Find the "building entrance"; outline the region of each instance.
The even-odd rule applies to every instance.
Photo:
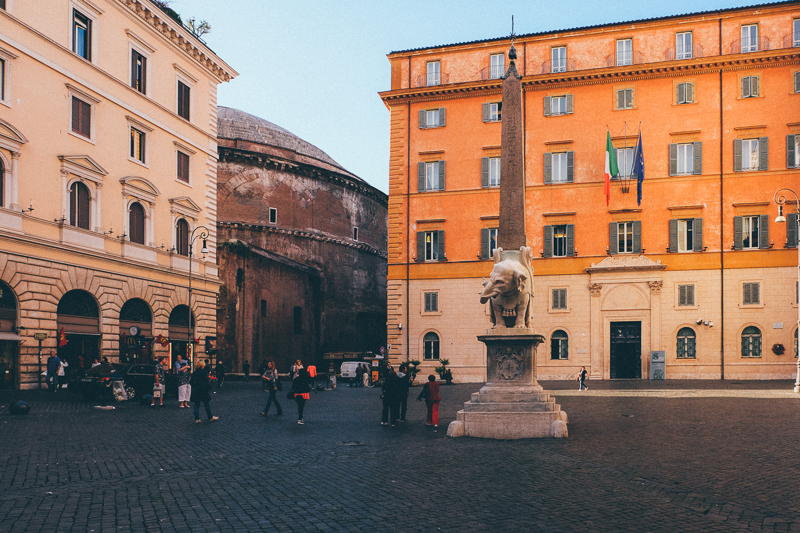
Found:
[[[610,327],[610,379],[641,379],[641,322],[611,322]]]

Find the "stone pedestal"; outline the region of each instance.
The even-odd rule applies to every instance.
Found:
[[[541,386],[536,382],[535,367],[536,347],[544,341],[544,336],[535,334],[532,329],[509,328],[498,327],[477,338],[487,346],[487,383],[464,404],[464,409],[457,413],[457,419],[448,426],[448,436],[453,437],[467,436],[498,439],[539,438],[546,437],[567,437],[567,416]]]

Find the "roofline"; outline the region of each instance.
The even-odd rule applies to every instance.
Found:
[[[522,39],[530,37],[544,36],[568,32],[572,32],[648,22],[654,22],[687,17],[706,15],[715,13],[719,14],[760,8],[782,6],[792,4],[800,4],[799,0],[786,0],[777,2],[757,4],[746,6],[720,9],[643,19],[624,21],[579,27],[523,34],[515,36],[515,39]],[[415,52],[484,43],[508,41],[510,36],[500,37],[424,47],[389,52],[386,57]]]

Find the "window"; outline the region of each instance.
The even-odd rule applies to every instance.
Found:
[[[501,121],[502,107],[502,102],[494,102],[492,103],[484,103],[482,107],[483,111],[483,122],[497,122]]]
[[[88,17],[77,10],[73,10],[72,39],[72,51],[85,59],[91,61],[92,35],[92,20]]]
[[[445,161],[437,161],[433,162],[420,162],[418,165],[418,192],[441,190],[445,190]]]
[[[92,105],[74,96],[72,96],[72,124],[71,128],[72,132],[89,139],[91,139],[91,125]]]
[[[574,181],[574,151],[557,153],[544,153],[544,184],[555,183],[565,183]]]
[[[131,86],[135,89],[143,94],[146,94],[146,81],[147,59],[146,57],[137,51],[132,49],[131,52]]]
[[[619,148],[616,150],[616,154],[619,172],[619,176],[611,179],[617,179],[629,177],[631,176],[634,162],[634,148],[630,147],[625,148]]]
[[[759,76],[746,76],[741,78],[741,98],[759,97]]]
[[[610,239],[609,252],[613,255],[627,253],[641,253],[641,221],[631,221],[629,222],[612,222],[609,226]]]
[[[692,58],[692,32],[676,33],[676,59],[688,59]]]
[[[567,310],[567,288],[560,288],[558,289],[552,289],[552,304],[551,309],[556,310]]]
[[[574,253],[574,224],[566,224],[562,225],[544,225],[544,257],[571,257]]]
[[[684,252],[703,251],[703,218],[697,218],[695,219],[673,219],[669,221],[669,253]]]
[[[751,25],[745,25],[741,27],[741,52],[745,53],[758,51],[758,24],[753,24]]]
[[[497,248],[498,228],[483,228],[481,231],[481,259],[489,259],[493,257],[494,252]]]
[[[567,72],[566,54],[566,47],[555,47],[551,49],[551,72],[554,73]]]
[[[677,336],[677,349],[676,351],[678,359],[696,359],[696,335],[693,329],[688,327],[684,327],[679,330]]]
[[[139,202],[135,202],[130,205],[129,212],[129,219],[128,236],[130,241],[136,243],[144,245],[145,243],[145,214],[143,206]]]
[[[277,220],[277,208],[269,208],[269,223],[272,224],[276,224]]]
[[[617,110],[628,109],[633,109],[633,89],[621,89],[617,91]]]
[[[266,318],[267,314],[267,301],[261,298],[260,303],[260,310],[261,316],[262,318]]]
[[[800,71],[794,73],[794,92],[795,94],[800,93]],[[800,45],[796,45],[796,46],[800,46]]]
[[[3,161],[0,157],[0,207],[6,207],[5,200],[5,179],[2,178],[5,176],[5,170]],[[0,291],[0,297],[2,297],[2,291]]]
[[[501,157],[484,157],[482,160],[482,164],[481,179],[482,187],[499,187],[501,176]]]
[[[178,180],[188,184],[190,181],[190,157],[188,154],[178,151],[177,154],[177,178]]]
[[[178,219],[176,223],[176,233],[175,237],[176,247],[176,253],[183,256],[189,256],[189,223],[184,219]]]
[[[423,336],[423,344],[424,360],[439,360],[439,343],[440,345],[439,337],[436,333],[428,332]]]
[[[146,134],[138,129],[131,127],[130,132],[131,137],[130,142],[130,157],[142,163],[145,163],[145,158]]]
[[[633,65],[632,39],[621,39],[616,41],[616,65],[620,66]]]
[[[743,292],[742,305],[758,305],[761,303],[760,298],[760,283],[756,282],[750,282],[746,283],[743,283]]]
[[[358,241],[358,227],[354,227],[353,230],[353,239],[354,241]]]
[[[686,285],[678,285],[678,306],[695,307],[695,286],[692,284],[688,284]]]
[[[438,301],[438,292],[424,292],[424,312],[428,313],[439,312]]]
[[[426,86],[435,86],[439,85],[441,80],[440,73],[440,62],[438,61],[427,62],[426,69]]]
[[[787,230],[786,247],[793,248],[798,246],[798,235],[800,232],[798,226],[798,218],[799,218],[797,213],[790,213],[786,215]]]
[[[769,219],[768,215],[758,215],[754,216],[738,216],[734,217],[734,250],[751,249],[764,249],[769,247]]]
[[[694,97],[694,84],[689,82],[677,84],[677,94],[676,98],[677,104],[685,104],[694,102],[693,95]]]
[[[90,229],[90,196],[88,188],[84,184],[79,182],[74,182],[70,188],[70,210],[69,215],[70,225],[88,230]]]
[[[430,231],[426,232],[418,232],[417,237],[417,262],[428,261],[440,261],[445,259],[444,244],[444,231]]]
[[[492,54],[490,57],[490,79],[498,79],[502,77],[505,72],[504,60],[505,54]]]
[[[702,142],[680,144],[674,143],[669,144],[669,171],[671,176],[679,175],[702,174]]]
[[[564,360],[568,359],[568,336],[563,330],[556,330],[551,337],[551,360]]]
[[[191,88],[186,84],[179,80],[177,81],[177,112],[179,116],[187,120],[190,120],[191,94]]]
[[[303,319],[302,307],[295,306],[293,310],[293,326],[294,334],[297,335],[303,334],[303,324],[302,317]]]
[[[421,129],[443,127],[445,126],[446,118],[446,112],[445,108],[437,108],[439,109],[425,110],[420,110],[419,115],[419,128]]]
[[[3,58],[0,58],[0,101],[6,101],[6,70],[7,60]]]
[[[761,333],[758,327],[750,326],[744,329],[741,337],[742,345],[741,354],[743,358],[761,358]]]
[[[793,19],[793,37],[792,41],[793,43],[793,47],[800,47],[800,19]]]
[[[734,139],[734,171],[745,171],[768,170],[768,137],[762,137],[755,139]]]
[[[786,137],[787,168],[796,168],[800,167],[800,135],[791,135],[791,134]]]
[[[546,97],[544,99],[544,116],[555,116],[573,113],[573,95],[569,95]]]

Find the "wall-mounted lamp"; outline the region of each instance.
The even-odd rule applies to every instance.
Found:
[[[113,225],[111,225],[110,230],[107,232],[102,233],[105,235],[110,235],[114,233],[113,229]]]
[[[775,222],[778,223],[782,223],[786,222],[786,220],[783,214],[783,205],[779,205],[779,214],[777,218],[776,216]]]
[[[696,324],[699,325],[703,324],[703,320],[702,318],[698,318],[696,321]]]
[[[32,201],[32,199],[29,206],[29,208],[25,209],[21,209],[22,213],[29,212],[33,211],[34,209]]]
[[[398,325],[398,329],[401,330],[402,330],[402,323],[399,323]]]

